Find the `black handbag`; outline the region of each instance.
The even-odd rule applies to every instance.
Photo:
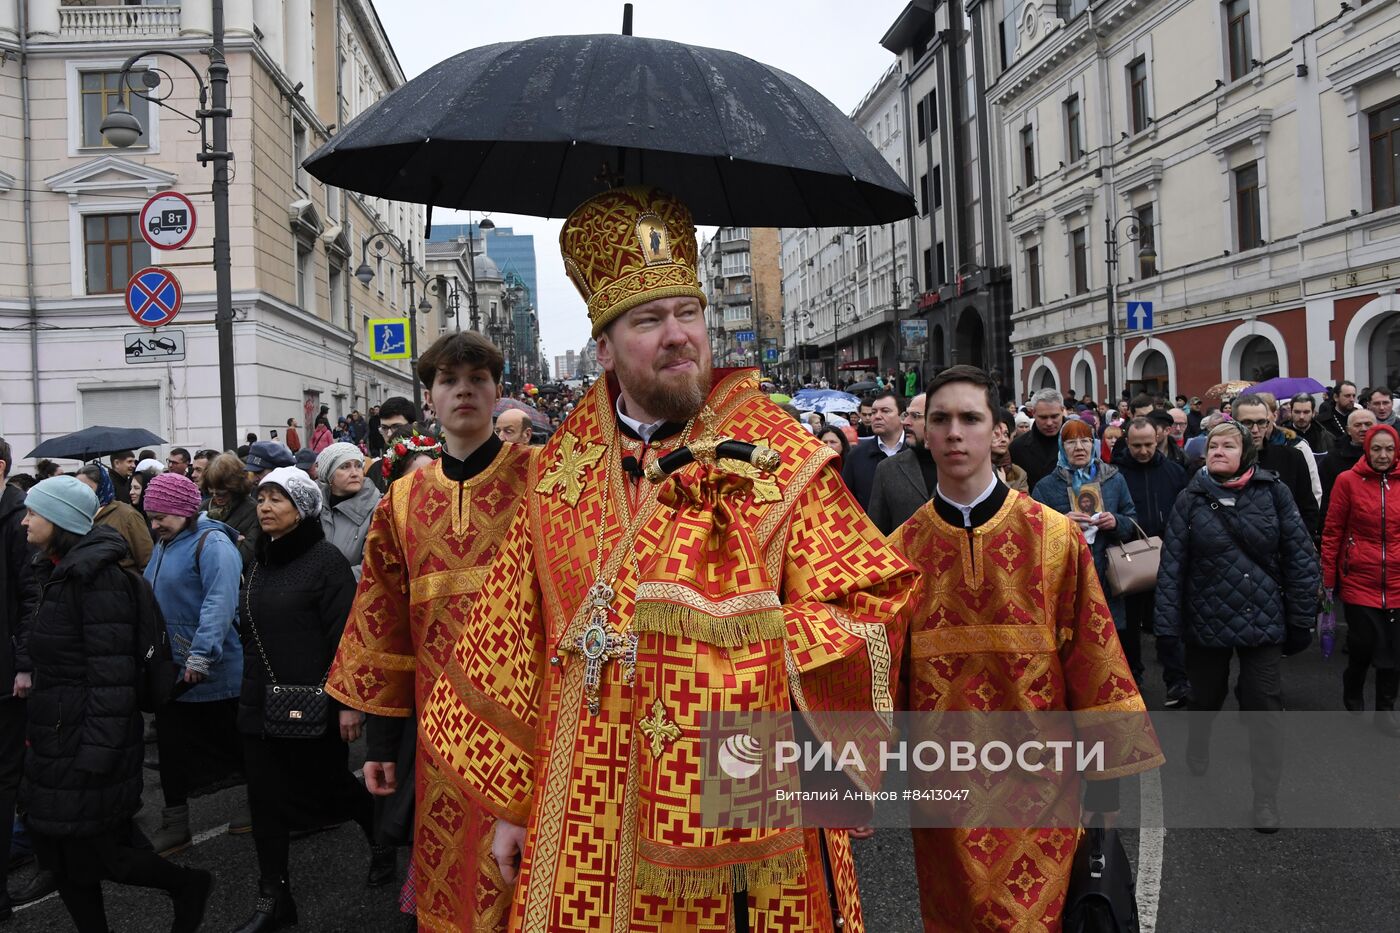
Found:
[[[321,738],[326,733],[329,715],[329,698],[324,689],[330,669],[317,685],[299,685],[279,684],[265,651],[251,613],[251,597],[258,565],[253,563],[245,593],[245,622],[251,632],[265,671],[270,683],[264,686],[263,731],[265,736],[274,738],[305,739]]]
[[[1139,933],[1139,923],[1132,870],[1117,830],[1093,827],[1085,830],[1074,856],[1063,916],[1063,933]]]

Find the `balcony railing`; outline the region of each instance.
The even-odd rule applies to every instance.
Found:
[[[146,6],[59,6],[60,34],[64,38],[77,40],[167,36],[178,36],[180,26],[180,7],[176,5]]]

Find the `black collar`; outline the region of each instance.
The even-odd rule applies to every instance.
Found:
[[[488,439],[464,459],[458,459],[449,455],[444,447],[440,458],[444,477],[454,482],[466,482],[484,471],[493,461],[504,445],[503,441],[493,433]]]
[[[685,423],[668,421],[663,423],[652,435],[649,443],[653,444],[657,442],[674,436],[684,429]],[[644,439],[628,424],[619,418],[617,422],[619,430],[624,436],[639,442]]]
[[[267,566],[279,566],[288,564],[300,557],[318,542],[324,539],[324,532],[319,518],[312,516],[301,519],[296,526],[280,538],[273,540],[268,535],[260,533],[255,540],[255,554],[259,562]]]
[[[998,479],[994,488],[989,496],[973,508],[970,516],[971,526],[968,531],[980,527],[992,519],[1003,506],[1010,488]],[[961,511],[946,501],[934,491],[932,498],[937,514],[946,522],[956,528],[963,528],[963,515]]]

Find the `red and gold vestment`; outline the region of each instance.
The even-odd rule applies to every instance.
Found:
[[[327,684],[327,692],[346,705],[380,717],[409,717],[420,711],[458,641],[464,621],[525,495],[530,447],[506,444],[483,471],[460,483],[446,477],[440,460],[393,483],[376,510],[366,542],[362,581]],[[425,754],[421,733],[416,760],[413,862],[419,929],[434,931],[503,930],[510,901],[490,852],[491,817],[462,792],[456,780],[439,769],[434,758]]]
[[[1090,549],[1069,519],[1011,489],[986,523],[970,530],[948,523],[931,500],[890,539],[922,576],[919,591],[909,613],[907,682],[900,687],[913,711],[1076,712],[1101,723],[1109,715],[1146,712],[1122,651],[1095,569]],[[1079,830],[1070,828],[920,828],[913,831],[924,928],[931,933],[987,931],[1050,933],[1058,932]],[[1153,735],[1133,716],[1133,740],[1117,751],[1099,776],[1112,779],[1157,767],[1164,761]],[[1063,798],[1042,803],[1046,809],[1078,815],[1079,781],[1067,780],[1046,792]]]
[[[467,623],[460,643],[423,713],[424,739],[474,798],[497,817],[529,828],[510,924],[513,930],[653,933],[733,930],[734,889],[746,889],[754,931],[801,931],[833,928],[820,830],[789,829],[751,835],[702,826],[699,722],[706,713],[751,710],[891,710],[893,658],[886,627],[901,615],[914,581],[905,563],[884,541],[845,489],[828,450],[759,391],[752,371],[719,372],[703,409],[680,434],[648,445],[620,433],[607,379],[590,389],[532,467],[529,493]],[[684,502],[660,494],[665,483],[628,479],[621,460],[633,456],[644,468],[679,446],[714,436],[770,446],[782,456],[771,476],[732,461],[684,466],[670,479],[688,482],[726,472],[753,484],[726,505],[726,534],[708,544],[686,524]],[[595,716],[585,695],[589,667],[579,649],[599,582],[607,583],[607,617],[619,641],[635,635],[634,666],[620,657],[600,667]],[[733,581],[733,598],[692,613],[694,589],[654,584],[649,572],[715,581],[714,569],[699,557],[755,553],[752,569],[773,585],[756,593],[752,573]],[[847,833],[824,833],[838,906],[850,931],[863,929]]]

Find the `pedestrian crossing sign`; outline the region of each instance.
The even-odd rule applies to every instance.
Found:
[[[411,356],[409,329],[409,320],[405,318],[369,320],[369,355],[371,359],[378,360],[405,359]]]

